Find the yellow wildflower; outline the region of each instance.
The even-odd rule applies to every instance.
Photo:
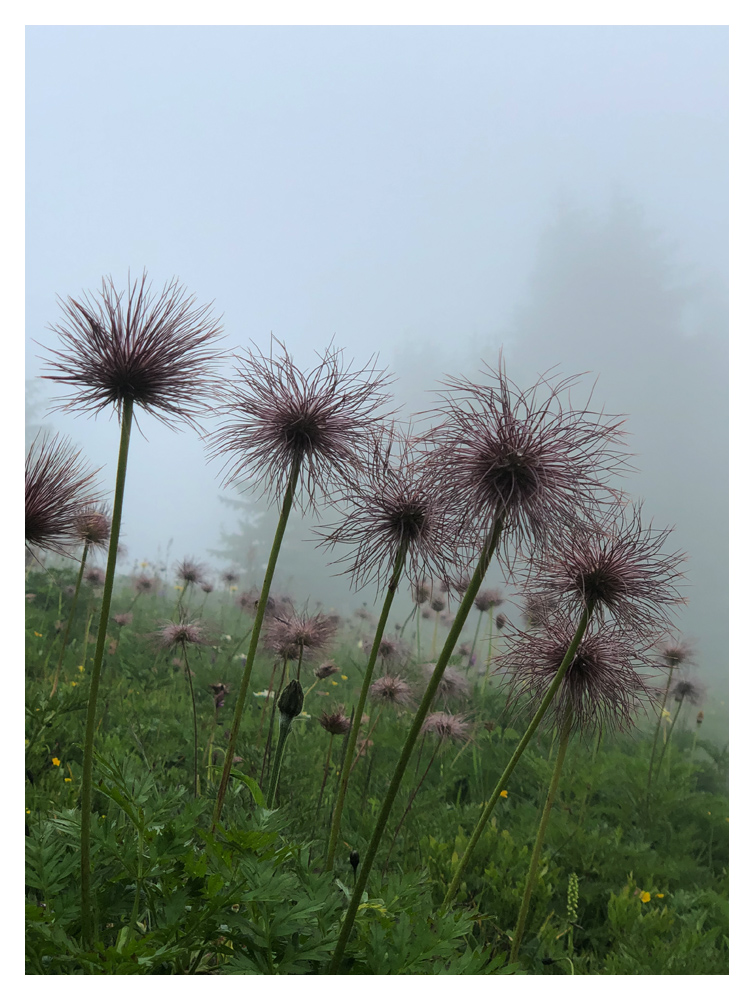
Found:
[[[664,898],[664,894],[662,893],[657,893],[655,898]]]
[[[37,637],[43,637],[43,634],[34,631],[34,635]]]
[[[77,686],[78,682],[74,681],[71,681],[70,684],[73,687]]]
[[[61,762],[59,758],[53,756],[52,760],[52,764],[57,767],[61,766]]]
[[[348,676],[343,674],[341,674],[341,679],[345,681],[349,680],[348,679]]]
[[[330,681],[331,685],[335,685],[336,687],[338,684],[339,683],[335,680],[332,680]]]
[[[31,810],[28,808],[26,808],[26,813],[29,814],[31,813]]]
[[[507,790],[503,790],[500,794],[500,797],[505,798],[509,797],[508,796],[508,792]]]
[[[66,777],[65,779],[64,777],[64,782],[68,783],[72,781],[72,778],[68,777]]]
[[[642,903],[646,903],[650,901],[651,899],[651,895],[650,893],[645,891],[641,893],[640,898]]]
[[[77,668],[80,673],[83,673],[85,669],[84,665],[79,665]]]

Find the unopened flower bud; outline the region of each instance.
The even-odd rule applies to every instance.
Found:
[[[301,713],[303,707],[304,697],[302,686],[298,680],[292,680],[286,687],[281,694],[279,699],[278,706],[281,715],[293,719]]]

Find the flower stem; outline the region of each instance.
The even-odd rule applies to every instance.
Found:
[[[341,768],[339,787],[332,819],[325,870],[330,872],[333,867],[341,820],[351,767],[364,708],[372,677],[381,641],[405,562],[407,551],[407,544],[402,544],[398,551],[384,601],[382,611],[372,645],[357,704],[349,733],[343,764]]]
[[[558,752],[552,776],[535,843],[532,852],[529,870],[515,930],[509,961],[514,962],[517,958],[522,939],[531,896],[538,873],[539,861],[545,834],[563,766],[571,729],[572,717],[570,706],[560,736]]]
[[[583,612],[572,641],[538,709],[510,759],[480,817],[454,875],[443,901],[443,906],[447,906],[452,901],[458,890],[463,872],[467,865],[485,826],[507,783],[510,776],[529,742],[536,731],[546,711],[553,699],[584,635],[593,608],[587,606]]]
[[[85,947],[92,948],[94,939],[93,915],[91,905],[91,871],[90,850],[92,795],[93,750],[98,694],[115,573],[124,494],[133,410],[133,401],[124,399],[121,417],[121,432],[108,555],[97,640],[88,698],[82,773],[81,796],[81,907],[82,935]]]
[[[272,809],[274,806],[279,780],[284,746],[290,731],[292,724],[292,720],[289,716],[281,714],[279,735],[270,783],[270,790],[267,799],[268,808]]]
[[[684,700],[684,696],[681,696],[675,713],[672,720],[670,728],[668,732],[667,738],[663,746],[657,765],[657,773],[659,774],[661,765],[665,754],[670,744],[672,733],[680,712]]]
[[[469,655],[467,666],[467,670],[469,670],[473,663],[475,649],[480,629],[483,614],[480,610],[480,614],[477,623],[472,644]]]
[[[315,827],[318,816],[326,783],[329,771],[329,767],[333,742],[334,738],[334,733],[330,733],[330,739],[328,745],[324,767],[322,783],[320,789],[319,796],[315,813]]]
[[[383,876],[387,868],[392,850],[395,844],[397,837],[419,791],[430,770],[442,742],[438,739],[426,768],[420,780],[414,789],[410,797],[406,808],[395,830],[383,868]]]
[[[252,669],[276,564],[292,506],[300,469],[300,462],[294,462],[284,496],[279,522],[273,542],[259,600],[243,675],[240,686],[222,775],[215,805],[212,827],[213,833],[219,823],[230,778],[230,773]]]
[[[259,781],[260,787],[264,784],[264,779],[270,757],[274,730],[275,711],[286,680],[288,658],[283,658],[282,671],[280,682],[273,701],[267,736],[261,765]],[[269,694],[266,699],[263,714],[269,700]]]
[[[482,548],[480,558],[468,588],[464,595],[411,727],[382,805],[366,854],[361,863],[361,869],[331,962],[329,974],[333,975],[338,972],[355,919],[357,911],[397,794],[423,723],[428,713],[445,670],[499,542],[503,526],[502,517],[497,517]]]
[[[62,647],[59,656],[50,697],[55,695],[58,685],[61,668],[68,641],[69,634],[75,611],[89,548],[89,543],[85,541],[81,562],[73,596],[71,606],[62,641]]]
[[[200,788],[199,781],[198,750],[198,730],[196,710],[196,705],[191,672],[189,665],[186,645],[184,642],[183,649],[185,670],[188,681],[192,707],[193,717],[194,743],[194,798],[198,797]]]
[[[667,701],[673,673],[673,666],[671,665],[669,669],[668,678],[666,685],[661,706],[658,715],[658,719],[654,737],[649,767],[647,785],[647,796],[646,805],[648,808],[650,790],[653,773],[653,765],[656,752],[659,734],[662,722],[663,713]]]

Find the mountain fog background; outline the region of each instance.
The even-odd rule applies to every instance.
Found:
[[[423,27],[411,28],[27,27],[27,233],[26,237],[27,441],[42,427],[70,435],[112,491],[118,435],[116,420],[47,412],[58,387],[41,379],[43,347],[58,346],[48,326],[61,316],[56,298],[96,289],[110,273],[120,287],[146,267],[156,289],[177,274],[200,304],[214,300],[231,350],[282,339],[300,367],[312,364],[331,339],[361,366],[374,354],[396,375],[394,392],[406,415],[433,405],[432,390],[445,373],[471,375],[502,350],[508,373],[523,389],[547,369],[585,374],[583,400],[596,379],[595,405],[626,416],[635,473],[621,481],[657,526],[676,525],[669,545],[689,553],[679,629],[697,642],[700,678],[712,688],[706,709],[723,719],[727,698],[727,29],[718,27]],[[141,414],[131,450],[123,521],[124,573],[140,562],[194,557],[220,571],[235,562],[248,571],[245,583],[260,582],[276,515],[221,486],[219,463],[209,463],[197,434],[170,431]],[[344,610],[375,601],[374,591],[353,592],[312,539],[309,521],[289,527],[274,589]]]

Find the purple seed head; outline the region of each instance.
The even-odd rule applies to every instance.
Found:
[[[99,502],[100,493],[95,484],[95,472],[89,470],[80,459],[80,452],[71,445],[70,441],[56,434],[51,437],[39,436],[33,442],[26,457],[25,476],[25,536],[27,545],[66,555],[80,540],[77,529],[81,515]]]
[[[309,372],[297,369],[283,344],[279,344],[279,355],[267,357],[256,349],[237,359],[236,380],[223,392],[223,403],[217,411],[228,420],[209,437],[212,457],[226,457],[226,484],[240,482],[254,492],[270,492],[280,501],[285,493],[292,469],[298,468],[305,506],[314,506],[317,492],[326,488],[364,462],[369,450],[369,429],[382,418],[379,412],[388,399],[385,390],[390,380],[373,366],[357,371],[343,364],[342,351],[328,348],[317,366]]]
[[[60,301],[64,318],[50,329],[61,337],[62,350],[49,349],[48,374],[43,377],[71,386],[75,395],[61,398],[59,409],[96,413],[113,406],[120,415],[124,402],[131,402],[171,427],[183,423],[197,427],[197,417],[206,411],[206,401],[215,388],[214,370],[221,357],[214,344],[221,330],[206,306],[198,308],[175,277],[165,285],[160,295],[153,294],[145,271],[140,280],[129,281],[125,291],[117,291],[112,278],[103,278],[100,291]]]

